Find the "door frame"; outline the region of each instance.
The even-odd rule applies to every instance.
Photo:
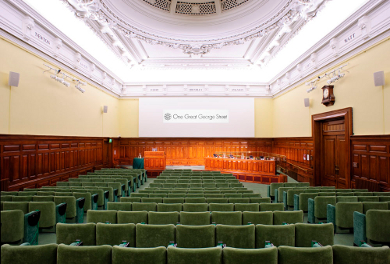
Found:
[[[314,146],[314,181],[316,186],[322,186],[322,173],[321,169],[322,155],[322,141],[323,137],[322,132],[322,126],[323,122],[328,121],[332,119],[339,118],[343,118],[345,123],[345,131],[346,151],[345,155],[347,164],[346,165],[346,187],[350,189],[351,183],[351,161],[350,140],[350,136],[353,135],[353,123],[352,106],[347,108],[341,109],[318,114],[312,115],[312,134]]]

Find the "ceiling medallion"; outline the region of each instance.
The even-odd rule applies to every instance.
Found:
[[[107,6],[104,0],[60,0],[68,4],[75,15],[88,23],[88,19],[96,21],[103,27],[107,27],[129,38],[135,38],[153,45],[161,45],[176,49],[181,49],[185,54],[196,55],[206,54],[213,49],[219,49],[225,46],[235,45],[239,45],[251,40],[265,36],[270,32],[276,29],[291,25],[295,21],[299,19],[309,20],[315,16],[328,0],[287,0],[285,5],[275,14],[265,22],[257,26],[239,34],[220,38],[208,39],[188,40],[158,35],[148,32],[136,27],[120,17]],[[204,4],[197,0],[195,4],[189,0],[177,1],[175,12],[178,14],[197,15],[212,14],[216,8],[214,0],[204,0]],[[141,0],[161,10],[169,12],[172,4],[171,0]],[[250,0],[221,0],[221,7],[223,11],[232,9]],[[213,3],[214,7],[205,8],[206,5],[212,5]]]

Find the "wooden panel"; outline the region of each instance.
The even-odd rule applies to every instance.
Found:
[[[353,158],[352,167],[352,181],[354,185],[355,179],[360,179],[367,180],[370,182],[379,184],[382,191],[390,191],[390,136],[351,136],[351,146]]]
[[[26,187],[34,187],[54,184],[59,180],[65,180],[72,175],[75,177],[79,174],[99,168],[103,167],[103,158],[102,153],[103,140],[109,139],[97,138],[76,137],[44,136],[4,135],[0,135],[1,182],[1,190],[21,190]],[[79,157],[79,152],[84,153]]]
[[[216,158],[205,158],[205,169],[208,170],[220,171],[232,173],[251,174],[271,175],[275,175],[275,161],[267,160],[242,160],[238,159]],[[244,162],[246,164],[252,164],[252,166],[243,166]],[[249,167],[251,169],[245,169]]]

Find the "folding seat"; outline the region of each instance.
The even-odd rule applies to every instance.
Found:
[[[18,196],[32,196],[36,195],[36,192],[30,191],[20,191],[22,192],[18,192]]]
[[[204,193],[207,194],[221,194],[221,191],[217,190],[214,189],[216,188],[208,188],[210,189],[205,189]]]
[[[206,198],[208,204],[209,203],[228,203],[228,198],[208,198],[210,197]]]
[[[252,224],[248,225],[243,225],[239,226],[235,225],[216,225],[216,242],[224,244],[229,247],[242,248],[255,248],[255,225]]]
[[[357,196],[374,196],[373,192],[354,192],[354,195]]]
[[[297,223],[295,226],[295,247],[312,247],[312,240],[319,242],[322,246],[330,245],[334,245],[334,227],[332,223],[320,224],[310,224]]]
[[[327,208],[328,204],[335,205],[336,203],[336,197],[334,196],[318,196],[313,199],[308,199],[308,221],[311,223],[315,223],[317,218],[318,219],[326,219],[327,217]]]
[[[191,178],[190,183],[191,184],[197,184],[202,183],[202,180],[192,180]]]
[[[294,195],[294,210],[301,210],[305,212],[309,211],[308,210],[308,199],[313,199],[318,196],[318,193],[309,193],[303,192],[305,193],[301,193],[298,195]]]
[[[201,212],[208,211],[209,204],[207,203],[184,203],[183,206],[183,211],[192,212]]]
[[[216,184],[217,188],[221,188],[226,187],[226,188],[230,186],[229,185],[228,183],[218,183]]]
[[[361,202],[379,202],[379,196],[356,196],[358,197],[358,201]]]
[[[57,244],[49,244],[47,245],[21,246],[5,245],[1,246],[1,263],[24,264],[33,264],[38,263],[53,264],[57,263]]]
[[[373,243],[381,243],[390,244],[390,210],[369,210],[366,214],[366,236],[369,241],[373,241]]]
[[[57,264],[68,264],[82,262],[84,259],[86,263],[101,264],[111,264],[111,255],[112,247],[108,245],[94,246],[76,246],[62,245],[58,245],[57,256]]]
[[[250,223],[255,225],[259,224],[266,225],[272,225],[273,223],[273,213],[269,211],[263,212],[247,211],[243,211],[242,213],[243,219],[242,223],[244,224],[248,224]]]
[[[288,224],[302,223],[303,221],[303,211],[299,210],[301,211],[275,211],[273,214],[274,217],[273,222],[274,225],[281,225],[285,223]]]
[[[267,195],[270,197],[274,197],[275,195],[275,190],[279,188],[280,187],[284,187],[284,183],[271,183],[267,189]]]
[[[353,216],[353,215],[355,211],[361,213],[363,213],[363,204],[359,202],[340,202],[335,204],[335,206],[330,204],[329,206],[328,204],[327,221],[329,223],[333,223],[335,226],[335,228],[341,228],[351,229],[354,227]],[[336,233],[337,233],[337,229],[336,229]]]
[[[389,208],[388,209],[389,204],[386,202],[363,202],[363,214],[366,214],[368,210],[388,210]]]
[[[250,199],[250,203],[271,203],[271,198],[269,197],[262,198],[256,197],[251,197]]]
[[[118,245],[125,241],[129,243],[128,247],[135,247],[135,224],[131,223],[125,224],[111,224],[97,223],[96,226],[96,245]]]
[[[379,201],[382,202],[390,202],[390,197],[384,196],[379,196]]]
[[[120,203],[127,202],[125,203],[130,203],[137,202],[137,203],[141,202],[141,198],[135,197],[121,197],[120,199]]]
[[[165,183],[164,185],[163,183],[163,188],[175,188],[176,186],[176,184],[174,183]]]
[[[358,202],[358,197],[354,196],[338,196],[337,195],[336,200],[337,203],[342,202]]]
[[[232,187],[241,187],[244,185],[241,183],[229,183],[229,186]]]
[[[241,225],[242,223],[242,212],[238,211],[228,212],[214,211],[212,212],[211,213],[211,222],[214,224],[235,225]]]
[[[198,264],[207,263],[218,264],[222,264],[222,247],[202,248],[182,248],[170,246],[167,250],[168,259],[168,263],[183,264]]]
[[[198,248],[213,247],[216,245],[215,236],[215,225],[198,225],[200,226],[192,225],[176,225],[176,242],[178,247],[185,248]]]
[[[138,248],[126,247],[114,246],[112,249],[112,264],[123,264],[125,259],[127,264],[151,263],[156,264],[166,264],[167,255],[166,251],[167,251],[166,247],[144,248]]]
[[[157,206],[157,211],[160,212],[169,212],[178,211],[182,211],[183,207],[184,206],[180,203],[174,203],[170,204],[166,203],[158,203]]]
[[[280,187],[276,190],[275,191],[275,202],[279,202],[277,203],[283,202],[283,197],[285,191],[287,193],[289,189],[294,189],[294,187]]]
[[[188,179],[179,179],[178,182],[179,184],[184,183],[185,184],[189,184],[190,182],[190,180]]]
[[[152,212],[148,212],[148,224],[174,224],[174,225],[179,223],[180,221],[179,216],[179,212],[154,212],[150,211]]]
[[[150,194],[154,192],[153,188],[152,190],[150,189],[143,189],[145,190],[140,190],[137,192],[142,193],[146,193],[150,195]]]
[[[204,197],[208,199],[209,198],[224,198],[224,195],[222,194],[213,194],[205,193]]]
[[[206,198],[202,197],[196,197],[198,198],[192,197],[188,197],[190,198],[185,198],[185,203],[204,203],[206,202]]]
[[[3,205],[3,210],[20,210],[25,214],[29,213],[29,202],[4,202]]]
[[[227,198],[242,198],[242,194],[225,193],[224,197]]]
[[[168,196],[168,198],[184,198],[186,195],[186,193],[169,193]]]
[[[332,247],[330,246],[318,247],[308,248],[290,247],[286,246],[282,246],[278,248],[278,264],[295,264],[310,263],[333,264],[333,256]]]
[[[138,224],[136,226],[136,247],[141,248],[145,248],[163,246],[167,247],[171,243],[175,241],[175,225],[169,225],[171,224],[163,225]]]
[[[59,214],[58,210],[59,206],[58,205],[56,206],[54,202],[30,202],[29,205],[29,212],[39,210],[41,213],[39,221],[39,228],[50,228],[56,225],[57,221],[57,218],[59,218]]]
[[[250,198],[227,198],[229,199],[229,203],[248,203],[250,202]]]
[[[163,198],[168,197],[168,193],[150,193],[149,196],[149,198]],[[145,199],[149,199],[147,198],[142,198]]]
[[[82,241],[84,245],[96,245],[96,226],[94,223],[72,224],[62,223],[58,223],[56,227],[56,243],[59,244],[63,243],[69,245],[77,240]]]
[[[385,246],[381,247],[357,247],[340,245],[336,245],[332,247],[333,255],[333,264],[351,264],[349,263],[357,264],[365,264],[369,263],[382,264],[386,264],[390,263],[390,258],[389,247]]]
[[[204,197],[204,194],[202,193],[187,193],[186,195],[186,199],[187,197],[190,198],[200,198]]]
[[[209,206],[209,211],[234,211],[234,204],[232,203],[210,203]]]
[[[341,197],[346,196],[349,197],[347,196],[351,197],[349,196],[354,196],[354,193],[352,192],[338,192],[337,191],[336,196]]]
[[[237,193],[248,194],[254,194],[253,190],[237,190]]]
[[[258,213],[259,209],[259,204],[257,203],[236,203],[234,209],[236,211],[257,211]]]
[[[12,196],[12,201],[15,202],[29,202],[33,200],[33,196]]]
[[[24,214],[22,210],[16,209],[18,210],[11,210],[1,211],[1,242],[2,244],[7,243],[16,243],[21,242],[24,236]],[[1,261],[3,264],[3,257],[1,257],[2,261]],[[14,262],[9,262],[12,263]]]
[[[139,198],[148,198],[149,196],[149,194],[143,193],[131,193],[130,197]]]
[[[260,206],[260,211],[284,211],[284,204],[282,203],[261,203]]]
[[[33,199],[33,201],[37,201],[42,202],[47,201],[54,202],[54,196],[34,196]]]
[[[252,198],[260,199],[263,197],[259,194],[254,194],[256,193],[251,194],[247,193],[243,193],[242,196],[242,198],[247,198],[254,199]],[[266,199],[269,199],[269,201],[271,201],[270,198],[269,197]]]
[[[135,223],[133,224],[140,223],[147,223],[148,221],[148,212],[146,211],[118,211],[117,214],[117,222],[118,224],[127,223]]]
[[[190,184],[189,188],[193,189],[194,188],[202,188],[202,184],[200,183],[194,183]]]
[[[295,247],[295,225],[256,225],[256,248],[265,248],[265,242],[268,241],[277,247],[283,245]]]
[[[390,196],[390,192],[373,192],[373,195],[376,196]]]
[[[84,208],[84,212],[86,212],[88,210],[93,209],[93,202],[91,193],[85,192],[73,192],[72,195],[77,199],[83,198],[85,199]],[[97,207],[97,203],[96,206],[94,207]]]
[[[69,182],[56,182],[56,186],[61,186],[59,187],[64,186],[69,186]]]
[[[87,213],[87,222],[90,223],[99,223],[99,222],[103,223],[107,223],[116,224],[117,222],[117,211],[115,210],[89,210]]]
[[[171,198],[173,197],[169,197],[167,198],[163,198],[163,203],[184,203],[184,199],[185,201],[184,197],[177,197]]]
[[[158,198],[154,197],[156,198],[141,198],[141,202],[144,203],[162,203],[163,198]]]
[[[76,198],[73,196],[55,196],[54,198],[54,202],[57,206],[58,205],[62,203],[66,203],[67,204],[66,211],[66,217],[67,219],[71,219],[75,218],[77,214],[76,203]]]
[[[107,210],[126,211],[131,211],[132,207],[132,203],[128,202],[108,202],[107,209]]]
[[[320,192],[319,191],[318,196],[336,196],[336,192],[330,192],[326,191],[328,192]]]
[[[132,205],[132,210],[135,211],[156,211],[157,209],[157,203],[153,202],[138,203],[134,202]]]
[[[163,187],[163,184],[154,183],[150,183],[149,186],[151,187],[155,187],[159,188]]]
[[[223,264],[235,264],[239,263],[252,264],[264,263],[271,264],[278,264],[278,251],[277,247],[266,248],[258,249],[245,249],[227,247],[223,249]]]
[[[211,216],[210,212],[189,212],[183,211],[181,212],[180,213],[180,224],[185,225],[209,225],[210,223]]]
[[[288,190],[286,194],[285,194],[283,198],[283,202],[285,203],[285,208],[292,207],[294,206],[294,195],[299,195],[299,194],[304,192],[305,189],[291,189],[289,190]]]

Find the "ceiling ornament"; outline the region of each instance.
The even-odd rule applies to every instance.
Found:
[[[110,29],[128,38],[141,40],[152,45],[162,45],[170,48],[181,49],[185,54],[194,55],[200,55],[209,53],[213,49],[219,49],[225,46],[239,45],[252,40],[266,36],[272,31],[276,29],[281,29],[300,19],[305,20],[309,20],[316,15],[318,10],[329,0],[287,0],[283,7],[275,14],[266,21],[256,26],[238,34],[209,39],[195,39],[191,40],[171,37],[157,34],[153,32],[148,32],[130,23],[111,10],[106,3],[108,0],[60,0],[67,3],[76,16],[88,23],[90,20],[98,22],[102,28]],[[172,4],[170,0],[142,0],[160,9],[165,10]],[[222,8],[225,10],[232,9],[250,0],[244,0],[235,1],[229,0],[221,0]],[[202,3],[190,3],[191,6],[195,5],[200,6],[216,2],[208,0],[208,2]],[[178,6],[190,2],[177,1],[176,12],[177,12]],[[206,9],[197,8],[197,11],[201,12]],[[215,9],[209,9],[208,13]],[[235,7],[231,4],[236,3]]]

